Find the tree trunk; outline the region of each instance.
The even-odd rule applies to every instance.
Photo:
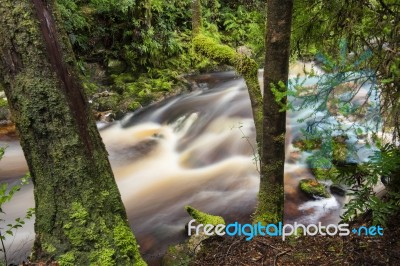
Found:
[[[33,261],[42,261],[57,260],[62,265],[122,265],[145,264],[140,256],[135,238],[129,227],[125,210],[108,160],[107,153],[98,132],[76,71],[73,53],[66,34],[62,30],[61,24],[54,0],[0,0],[0,50],[2,54],[0,66],[0,80],[5,90],[34,185],[34,194],[36,209],[36,218],[35,227],[36,237],[33,250]]]
[[[259,205],[256,214],[256,220],[275,223],[283,220],[284,204],[284,172],[285,148],[286,112],[280,112],[280,106],[276,101],[271,89],[274,87],[279,90],[286,90],[278,85],[280,81],[287,86],[289,59],[290,43],[293,0],[267,0],[267,24],[265,44],[266,44],[266,50],[264,74],[263,121],[263,134],[261,158],[262,163],[259,199]],[[282,103],[286,104],[286,97]]]
[[[202,14],[201,1],[199,0],[192,0],[192,32],[193,36],[195,36],[200,33],[200,31],[202,27]]]

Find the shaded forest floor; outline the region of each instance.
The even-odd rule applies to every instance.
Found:
[[[384,228],[384,235],[371,237],[350,235],[343,237],[337,236],[333,237],[311,236],[306,237],[302,236],[297,238],[291,237],[283,242],[280,237],[256,237],[250,241],[246,241],[244,237],[240,238],[224,237],[211,237],[203,242],[203,247],[192,262],[192,265],[307,265],[400,265],[400,230],[399,226],[400,216],[399,212],[390,219],[387,227]],[[367,220],[355,222],[354,226],[369,225]]]

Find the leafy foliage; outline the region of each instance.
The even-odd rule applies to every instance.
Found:
[[[295,1],[294,26],[292,37],[292,43],[293,53],[302,58],[312,58],[320,51],[333,56],[342,53],[346,53],[347,57],[359,57],[368,50],[371,56],[358,67],[367,69],[376,75],[382,99],[382,110],[386,125],[393,133],[394,140],[399,137],[400,127],[399,113],[400,102],[399,91],[400,87],[399,56],[400,38],[398,29],[400,25],[400,18],[398,14],[400,10],[400,6],[396,0],[369,1],[365,0],[357,1],[327,1],[308,0],[304,1]],[[336,45],[338,39],[346,39],[348,43],[348,49],[344,50]]]
[[[182,80],[179,76],[183,73],[198,72],[217,70],[221,67],[215,61],[209,60],[194,52],[192,41],[191,1],[132,0],[116,1],[94,0],[59,0],[58,4],[65,28],[73,45],[81,71],[86,91],[91,95],[110,89],[120,95],[119,102],[114,106],[120,106],[121,111],[133,110],[149,104],[174,91],[176,87],[182,87]],[[263,10],[264,4],[260,1],[240,1],[236,3],[216,0],[203,1],[203,23],[206,35],[234,47],[245,46],[251,50],[253,58],[263,61],[264,14]],[[97,84],[94,71],[86,65],[95,62],[104,66],[108,78],[104,84]],[[115,64],[123,66],[116,71]]]
[[[368,162],[357,166],[343,168],[339,168],[334,178],[341,182],[345,182],[350,186],[352,191],[349,195],[351,199],[345,206],[346,210],[342,218],[346,221],[351,220],[355,215],[364,213],[368,211],[372,211],[373,221],[374,224],[378,224],[385,225],[389,216],[395,212],[400,210],[400,182],[399,178],[400,168],[400,149],[390,144],[381,147],[379,152],[375,152]],[[388,195],[384,198],[378,197],[374,188],[379,184],[381,180],[385,182],[389,191]]]
[[[358,57],[348,58],[347,42],[341,40],[337,57],[331,57],[317,53],[318,60],[322,63],[322,67],[327,73],[320,76],[309,75],[306,79],[297,78],[290,83],[292,89],[287,93],[290,103],[287,108],[300,112],[306,108],[313,111],[299,119],[299,123],[304,123],[307,127],[301,131],[304,139],[294,144],[299,148],[310,152],[307,161],[317,179],[329,179],[336,183],[346,185],[349,191],[350,200],[345,206],[345,211],[342,217],[344,221],[349,221],[360,214],[371,211],[374,224],[385,225],[388,216],[400,208],[400,182],[398,176],[400,169],[400,152],[396,146],[388,144],[383,146],[377,137],[377,133],[381,129],[379,89],[375,87],[375,77],[373,72],[360,68],[373,56],[370,50],[365,51]],[[390,192],[387,197],[383,198],[378,197],[376,189],[382,180],[386,182]],[[366,158],[361,158],[358,152],[362,149],[374,154]],[[275,97],[279,100],[283,97],[279,89],[275,89]],[[356,100],[361,90],[364,96]],[[282,103],[282,108],[286,107]]]

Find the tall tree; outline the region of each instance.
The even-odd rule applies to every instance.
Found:
[[[261,156],[261,175],[259,195],[259,203],[256,214],[256,219],[268,222],[277,222],[283,220],[284,206],[284,173],[286,118],[286,112],[280,112],[281,104],[286,104],[286,98],[283,98],[281,103],[276,102],[272,89],[285,90],[287,86],[289,64],[290,50],[291,25],[292,21],[293,0],[267,0],[267,24],[265,40],[266,52],[265,56],[264,77],[263,110],[263,132]]]
[[[57,260],[62,265],[145,265],[139,254],[136,241],[127,221],[126,213],[108,160],[107,153],[97,129],[77,74],[75,59],[68,38],[62,29],[56,5],[54,0],[0,0],[0,81],[5,90],[33,181],[36,212],[35,232],[36,236],[33,251],[33,261],[42,261]]]

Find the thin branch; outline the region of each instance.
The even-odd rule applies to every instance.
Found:
[[[278,253],[275,257],[274,262],[274,266],[278,265],[277,264],[277,261],[278,257],[285,255],[287,253],[291,252],[291,250],[287,250],[285,251],[284,251],[280,253]]]

